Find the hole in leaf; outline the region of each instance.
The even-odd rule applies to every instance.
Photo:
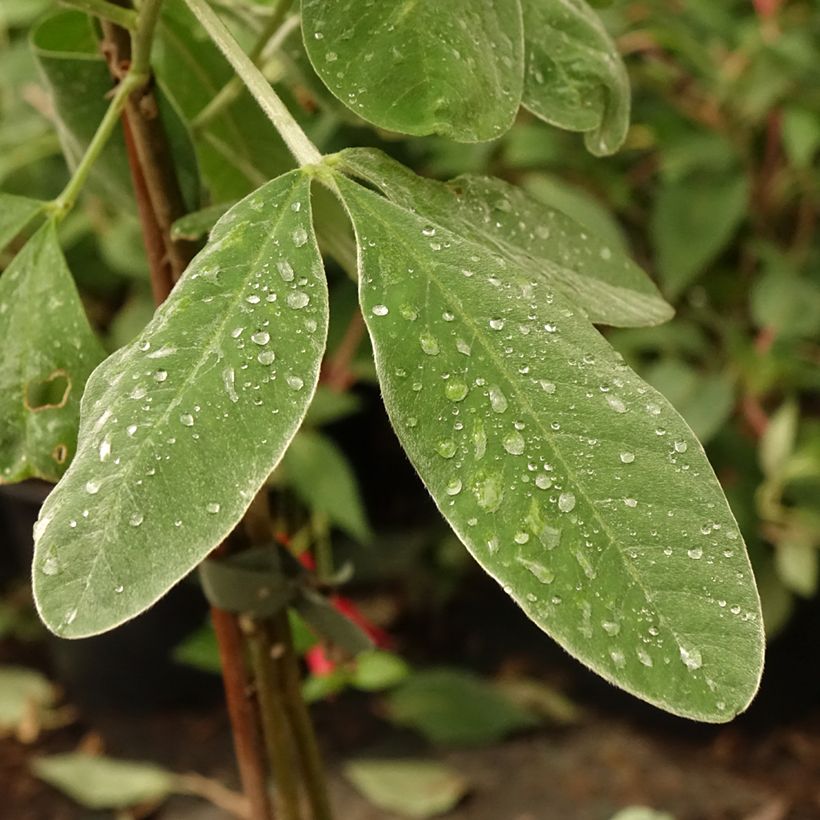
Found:
[[[71,380],[66,371],[62,369],[54,370],[45,380],[29,382],[26,387],[25,400],[25,407],[32,412],[38,412],[48,409],[62,408],[66,405],[71,389]]]
[[[58,464],[62,464],[66,461],[68,454],[68,447],[64,444],[61,443],[56,446],[52,452],[52,457]]]

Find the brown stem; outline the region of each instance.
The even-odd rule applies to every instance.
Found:
[[[195,243],[171,240],[170,230],[172,223],[186,212],[168,141],[159,119],[154,92],[150,88],[129,99],[122,117],[128,158],[151,274],[152,290],[157,305],[164,300],[196,251]],[[244,661],[242,635],[236,615],[214,608],[210,611],[218,643],[228,712],[230,718],[238,769],[252,820],[272,820],[273,816],[267,785],[267,764],[259,732],[258,714],[250,695],[251,683]],[[131,41],[127,31],[107,21],[101,21],[104,34],[103,49],[112,75],[117,81],[126,73],[131,57]]]
[[[242,643],[243,637],[235,614],[211,607],[211,616],[218,643],[224,687],[233,736],[236,759],[244,792],[249,802],[251,818],[255,820],[272,820],[272,812],[267,787],[267,774],[263,748],[258,729],[258,715],[249,694],[251,688],[243,658]]]
[[[282,820],[301,820],[299,792],[299,783],[293,737],[289,723],[281,654],[283,649],[281,643],[273,639],[267,623],[255,621],[249,617],[243,620],[244,631],[248,639],[257,687],[265,744],[272,767],[276,786],[277,806]]]
[[[332,820],[332,813],[323,763],[310,716],[302,694],[298,660],[293,644],[292,634],[286,612],[282,612],[272,626],[283,647],[282,663],[284,670],[285,698],[303,777],[314,820]]]
[[[346,390],[355,381],[355,377],[350,370],[350,365],[362,341],[365,330],[365,324],[360,311],[356,309],[341,341],[334,354],[327,359],[321,373],[321,382],[330,389],[339,392]]]

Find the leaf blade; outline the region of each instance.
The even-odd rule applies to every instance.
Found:
[[[624,143],[629,125],[630,103],[630,87],[625,67],[615,46],[597,16],[583,0],[523,0],[527,57],[527,67],[523,99],[523,106],[548,123],[568,130],[585,132],[585,144],[591,153],[600,156],[614,153]]]
[[[336,156],[342,169],[379,187],[386,196],[402,207],[420,214],[480,246],[483,252],[489,248],[512,264],[545,278],[574,302],[584,309],[592,322],[627,327],[659,324],[670,319],[674,312],[645,273],[619,248],[594,237],[567,215],[534,199],[521,190],[495,178],[464,175],[444,184],[419,177],[382,153],[369,149],[348,149]]]
[[[666,400],[638,379],[585,320],[555,292],[502,265],[491,255],[473,256],[473,276],[463,274],[465,247],[459,236],[440,227],[434,241],[427,221],[340,177],[338,183],[357,232],[360,258],[360,293],[387,409],[401,442],[443,514],[473,555],[539,626],[605,679],[675,714],[707,721],[723,722],[745,708],[758,687],[763,651],[759,601],[740,533],[698,441]],[[729,611],[718,604],[718,595],[733,599]]]
[[[209,245],[200,253],[138,340],[114,354],[92,375],[83,402],[79,453],[70,471],[44,504],[35,532],[34,591],[39,613],[49,628],[65,637],[83,637],[113,628],[151,605],[207,555],[234,527],[296,433],[315,389],[327,330],[327,289],[310,220],[309,177],[292,171],[266,185],[234,207],[215,227]]]
[[[33,476],[56,482],[66,469],[75,449],[82,389],[92,370],[103,358],[103,351],[88,323],[80,299],[60,248],[54,223],[46,221],[23,247],[0,279],[0,338],[6,340],[0,371],[0,483],[17,482]]]
[[[332,92],[358,115],[381,127],[408,134],[420,135],[438,133],[464,143],[495,139],[511,127],[522,96],[524,66],[522,13],[518,0],[451,0],[446,5],[430,0],[386,0],[363,7],[359,0],[302,0],[302,14],[305,48],[316,72]]]

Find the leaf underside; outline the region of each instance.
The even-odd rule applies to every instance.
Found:
[[[66,469],[75,450],[81,397],[86,378],[105,355],[89,325],[73,281],[60,249],[54,224],[48,221],[33,235],[0,278],[0,336],[4,346],[0,366],[0,483],[19,482],[31,476],[56,482]]]
[[[355,227],[359,250],[361,304],[372,340],[385,403],[400,440],[446,519],[482,566],[543,630],[605,679],[673,713],[706,721],[724,722],[745,708],[756,690],[762,666],[763,644],[759,601],[741,535],[699,442],[666,400],[636,376],[557,287],[499,253],[492,235],[483,250],[473,235],[462,236],[448,220],[436,221],[340,176],[336,180]]]
[[[293,171],[263,186],[231,209],[215,227],[209,244],[194,260],[168,299],[136,342],[116,352],[93,373],[83,399],[79,449],[69,471],[44,504],[35,530],[34,591],[39,613],[50,629],[65,637],[82,637],[108,630],[143,611],[200,562],[233,529],[283,453],[303,419],[315,388],[327,331],[327,289],[311,224],[308,177]]]

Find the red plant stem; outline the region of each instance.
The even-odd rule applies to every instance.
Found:
[[[356,377],[350,372],[350,365],[358,350],[365,332],[365,324],[360,311],[356,309],[350,321],[343,337],[334,355],[327,359],[323,368],[320,379],[321,383],[336,392],[342,392],[352,385]]]

